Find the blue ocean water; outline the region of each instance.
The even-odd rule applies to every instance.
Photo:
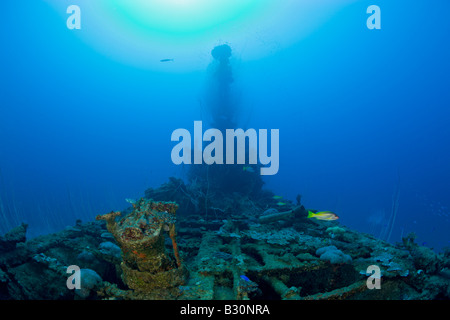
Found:
[[[424,1],[321,1],[311,6],[305,1],[243,1],[245,9],[237,5],[224,12],[229,17],[222,19],[200,0],[190,2],[178,12],[176,1],[162,11],[182,25],[157,25],[145,23],[145,10],[138,10],[143,1],[132,1],[137,7],[127,6],[125,1],[6,1],[0,7],[1,34],[0,113],[0,234],[23,222],[29,223],[28,237],[58,231],[79,219],[90,221],[97,215],[127,207],[126,198],[140,198],[146,188],[158,186],[172,176],[182,176],[185,169],[173,164],[170,156],[174,143],[169,139],[176,128],[193,129],[193,122],[205,118],[204,101],[208,91],[212,47],[226,43],[233,49],[234,94],[241,114],[240,125],[257,129],[280,129],[280,166],[277,175],[263,177],[268,189],[293,201],[298,193],[306,207],[337,212],[343,225],[379,236],[386,229],[394,202],[398,199],[398,210],[390,241],[400,241],[402,235],[415,231],[418,242],[438,250],[449,245],[450,209],[450,125],[450,46],[448,40],[450,25],[446,18],[450,3],[442,0],[431,3]],[[66,7],[75,3],[81,8],[82,26],[80,30],[68,30]],[[382,30],[369,30],[366,25],[368,5],[381,7]],[[212,20],[184,32],[198,12]],[[191,19],[181,20],[187,10]]]

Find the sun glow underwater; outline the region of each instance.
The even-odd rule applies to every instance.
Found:
[[[330,18],[336,10],[356,0],[342,0],[338,1],[322,0],[317,3],[303,0],[286,0],[281,3],[269,0],[156,0],[116,0],[112,1],[100,0],[96,1],[78,0],[76,6],[82,9],[82,26],[78,36],[89,46],[111,59],[140,68],[168,72],[183,72],[193,70],[203,70],[208,63],[209,56],[200,54],[221,43],[230,43],[236,52],[245,52],[243,59],[251,60],[262,58],[299,41]],[[50,0],[51,4],[60,12],[64,14],[68,4],[60,1]],[[161,60],[172,60],[177,63],[161,65]]]
[[[154,0],[148,1],[142,0],[126,1],[122,0],[110,1],[91,1],[79,0],[76,5],[81,11],[82,25],[78,34],[89,46],[113,59],[145,69],[161,69],[166,72],[174,71],[167,65],[162,66],[158,62],[175,58],[176,64],[170,65],[181,71],[192,69],[194,64],[198,61],[199,52],[203,52],[222,41],[232,41],[236,44],[248,41],[243,38],[240,30],[249,28],[260,20],[264,20],[273,5],[270,1],[262,0],[233,0],[229,1],[217,0],[208,1],[204,0]],[[64,4],[58,1],[53,1],[53,5],[57,7],[59,12],[63,12]],[[202,69],[205,65],[196,67]]]
[[[255,0],[234,0],[222,1],[214,0],[210,1],[206,0],[161,0],[151,1],[139,0],[137,1],[117,1],[113,2],[115,6],[114,10],[120,14],[120,19],[129,24],[137,26],[150,32],[156,32],[177,38],[196,34],[206,32],[227,23],[247,18],[254,12],[267,5],[267,1]]]

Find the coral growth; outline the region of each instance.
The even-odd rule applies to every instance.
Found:
[[[339,250],[334,246],[329,246],[320,248],[316,251],[316,255],[319,256],[321,260],[327,261],[333,264],[350,263],[352,260],[351,256],[345,254],[340,250]]]
[[[101,216],[97,216],[96,220],[106,220],[108,231],[112,234],[122,251],[122,261],[121,266],[123,280],[128,287],[134,290],[136,297],[148,299],[168,299],[177,297],[177,286],[183,283],[186,271],[182,265],[175,237],[175,215],[178,205],[172,202],[156,202],[143,198],[133,204],[133,211],[117,222],[116,217],[120,216],[120,212],[114,212]],[[172,240],[174,255],[174,259],[168,254],[165,248],[164,231],[169,231],[169,235]]]
[[[98,221],[77,224],[58,233],[43,236],[26,241],[25,235],[26,227],[20,226],[1,238],[0,252],[0,299],[235,299],[241,300],[254,299],[318,300],[359,299],[450,299],[450,250],[438,253],[415,243],[415,235],[409,234],[400,244],[391,244],[342,226],[336,221],[330,222],[316,221],[306,218],[306,210],[299,202],[295,206],[287,200],[284,212],[278,212],[272,193],[263,193],[258,201],[250,200],[246,195],[234,193],[211,199],[208,209],[216,208],[217,214],[201,215],[192,204],[198,200],[186,185],[173,178],[169,183],[147,193],[161,197],[172,196],[190,210],[177,211],[177,203],[156,201],[145,198],[136,202],[123,213],[113,212],[98,217]],[[66,286],[68,265],[78,265],[86,277],[84,291],[68,290]],[[382,290],[369,290],[366,285],[368,267],[374,265],[380,268]],[[227,209],[227,203],[238,203],[234,211]]]

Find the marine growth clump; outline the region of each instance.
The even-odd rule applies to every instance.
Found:
[[[127,296],[132,298],[159,299],[171,299],[176,298],[178,291],[177,287],[183,284],[186,274],[186,270],[183,266],[178,251],[175,227],[177,204],[172,202],[157,202],[147,199],[141,199],[133,204],[133,210],[117,222],[117,217],[121,216],[121,212],[113,212],[96,217],[97,220],[105,220],[107,224],[107,229],[114,237],[122,251],[122,261],[121,265],[123,282],[133,290],[133,294]],[[165,247],[165,231],[170,235],[173,247],[173,255],[169,254]]]

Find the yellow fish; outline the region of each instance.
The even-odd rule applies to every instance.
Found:
[[[283,206],[287,204],[284,202],[278,202],[277,205],[279,206]]]
[[[308,215],[307,218],[315,218],[319,220],[323,220],[328,221],[337,220],[339,217],[334,213],[330,211],[323,211],[315,213],[308,211]]]
[[[276,195],[271,198],[275,199],[281,199],[284,197]]]

